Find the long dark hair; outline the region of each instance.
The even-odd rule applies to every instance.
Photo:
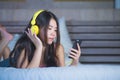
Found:
[[[40,38],[43,44],[44,47],[45,45],[44,59],[44,63],[45,63],[47,67],[52,66],[57,66],[57,62],[58,64],[57,60],[58,60],[56,55],[57,49],[60,44],[60,38],[59,29],[58,20],[57,18],[52,12],[44,10],[44,11],[39,14],[36,19],[36,25],[39,26],[39,30],[40,30],[37,36]],[[35,47],[35,46],[26,34],[27,33],[23,33],[16,43],[16,44],[13,50],[11,51],[10,56],[10,62],[12,66],[17,67],[17,64],[19,57],[23,50],[25,50],[24,58],[23,59],[21,65],[20,63],[20,67],[22,66],[24,61],[25,61],[26,57],[28,57],[28,62],[30,63],[34,55],[34,52],[36,48]],[[57,35],[56,42],[53,42],[51,45],[47,44],[47,31],[49,24],[49,23],[51,19],[54,19],[56,21],[57,25]],[[28,28],[31,28],[31,20],[25,30],[26,32]]]

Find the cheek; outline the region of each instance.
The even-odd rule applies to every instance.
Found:
[[[57,36],[57,32],[55,32],[55,39]]]
[[[47,38],[50,34],[50,31],[47,31],[47,36],[46,34]]]

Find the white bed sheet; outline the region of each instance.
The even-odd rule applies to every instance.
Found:
[[[0,68],[0,80],[120,80],[120,65],[116,65],[110,64],[111,65],[105,64],[93,64],[95,65],[90,64],[84,65],[86,64],[80,64],[79,66],[75,67],[74,66],[68,67],[56,67],[44,68],[40,68],[24,69],[20,69],[9,67],[10,68],[3,67],[5,68],[1,67]]]

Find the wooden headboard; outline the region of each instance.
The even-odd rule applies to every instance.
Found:
[[[74,39],[79,39],[83,42],[81,44],[82,54],[80,58],[80,62],[83,63],[120,63],[120,21],[114,21],[116,22],[110,21],[82,21],[84,22],[78,21],[68,21],[66,22],[69,33],[72,41],[76,40]],[[9,32],[13,34],[17,33],[21,34],[24,30],[28,22],[0,22],[0,24],[3,24]]]

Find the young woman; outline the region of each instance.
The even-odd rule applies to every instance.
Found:
[[[10,55],[10,61],[12,65],[13,66],[19,68],[27,68],[44,67],[52,67],[65,66],[64,55],[64,49],[62,45],[60,44],[60,40],[59,27],[57,18],[52,12],[45,10],[40,10],[36,12],[35,13],[32,18],[25,30],[25,31],[17,42],[13,50]],[[72,49],[71,49],[70,53],[70,57],[73,58],[73,61],[71,65],[77,65],[78,63],[81,52],[80,50],[80,46],[78,44],[78,50]]]

